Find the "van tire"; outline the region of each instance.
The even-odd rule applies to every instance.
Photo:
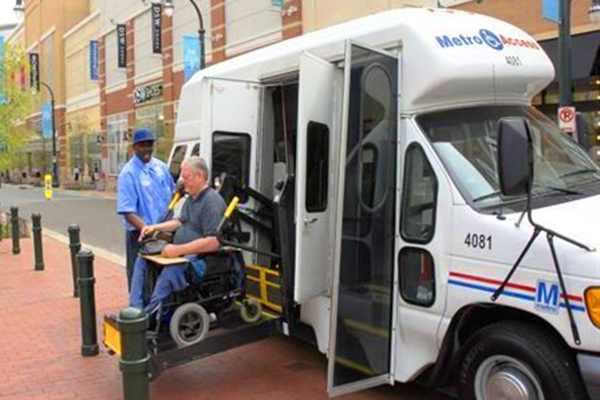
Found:
[[[492,324],[475,333],[466,343],[464,354],[460,367],[458,379],[459,399],[464,400],[494,400],[493,394],[508,388],[517,390],[513,382],[517,381],[525,387],[528,393],[538,393],[538,397],[531,396],[528,398],[547,400],[589,400],[582,383],[576,361],[571,350],[564,345],[560,340],[545,330],[527,323],[512,321]],[[507,397],[497,396],[499,398],[511,398],[508,394],[503,394]],[[486,390],[493,391],[486,398]],[[514,398],[527,398],[522,395]]]

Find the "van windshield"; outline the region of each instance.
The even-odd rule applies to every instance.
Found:
[[[600,193],[600,170],[583,149],[564,133],[547,117],[532,107],[495,106],[493,107],[478,107],[425,114],[417,117],[417,121],[432,143],[433,147],[464,197],[476,209],[493,211],[501,206],[518,211],[524,207],[525,197],[502,196],[500,192],[497,165],[497,145],[498,123],[502,117],[522,117],[527,119],[531,128],[534,151],[534,183],[532,189],[533,207],[540,207],[554,204]]]

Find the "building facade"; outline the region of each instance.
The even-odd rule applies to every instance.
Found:
[[[89,1],[52,0],[54,1],[28,0],[24,2],[25,12],[23,23],[23,43],[25,51],[28,55],[34,54],[37,58],[37,63],[35,70],[39,72],[38,78],[41,83],[39,99],[36,104],[34,113],[27,119],[27,127],[35,132],[35,137],[28,146],[27,154],[28,162],[27,168],[30,174],[39,176],[51,171],[52,159],[52,138],[42,137],[42,103],[50,103],[53,95],[54,99],[54,111],[56,134],[56,148],[58,169],[60,181],[69,180],[70,173],[68,169],[68,147],[66,131],[67,124],[65,119],[66,109],[65,72],[65,44],[64,37],[65,33],[76,25],[89,14]],[[30,86],[31,73],[27,75],[28,86]]]

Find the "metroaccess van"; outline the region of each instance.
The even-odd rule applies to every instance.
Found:
[[[532,99],[554,79],[553,64],[534,39],[523,31],[497,19],[460,11],[408,8],[377,14],[311,33],[248,53],[198,72],[184,85],[178,107],[171,171],[177,176],[184,156],[199,155],[208,161],[215,186],[228,176],[272,202],[279,216],[273,220],[273,236],[262,226],[247,225],[246,247],[260,250],[246,253],[246,263],[281,272],[281,326],[283,334],[294,335],[308,328],[319,350],[329,358],[328,391],[333,396],[383,384],[416,380],[438,387],[455,383],[462,400],[572,400],[600,398],[600,255],[594,249],[600,242],[598,210],[600,206],[600,172],[582,148],[560,132],[555,124],[531,106]],[[251,197],[237,209],[241,212],[260,214],[259,203]]]

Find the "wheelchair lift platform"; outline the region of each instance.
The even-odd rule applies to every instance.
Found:
[[[150,379],[154,380],[165,370],[248,344],[270,337],[278,332],[279,319],[265,319],[253,324],[249,324],[241,320],[238,315],[238,310],[234,309],[230,312],[222,315],[218,327],[211,329],[205,339],[196,344],[184,347],[178,347],[171,338],[169,332],[163,332],[157,335],[149,331],[147,337],[147,341],[150,359]],[[110,352],[120,355],[121,351],[120,342],[120,335],[116,321],[112,318],[104,317],[104,345]]]

